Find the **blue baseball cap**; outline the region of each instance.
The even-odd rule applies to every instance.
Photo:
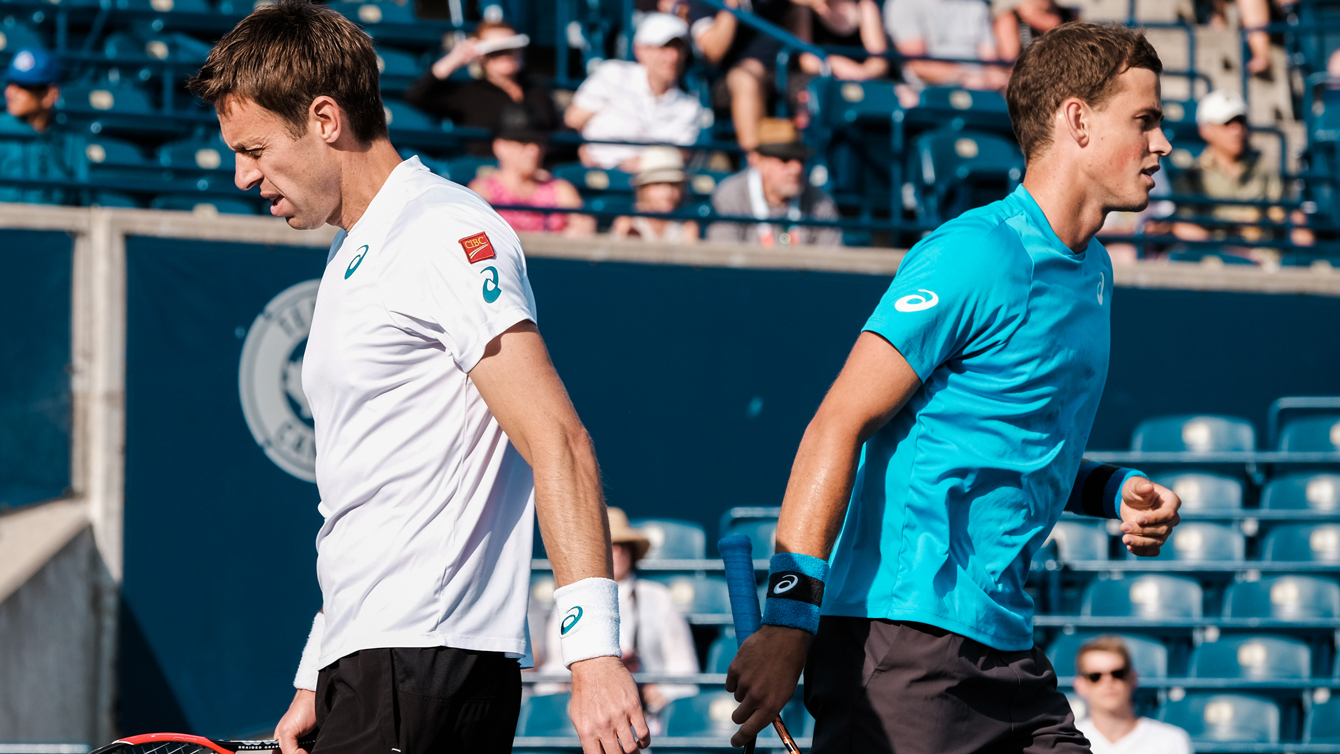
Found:
[[[54,54],[40,48],[27,48],[17,51],[6,72],[6,81],[24,86],[36,86],[56,84],[61,81],[61,69],[58,57]]]

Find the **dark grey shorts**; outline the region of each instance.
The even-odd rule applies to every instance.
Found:
[[[1076,728],[1067,698],[1057,690],[1056,675],[1041,649],[1006,653],[937,627],[916,623],[824,616],[813,640],[805,669],[804,690],[806,706],[816,721],[811,754],[861,753],[868,754],[1090,754],[1090,744]]]

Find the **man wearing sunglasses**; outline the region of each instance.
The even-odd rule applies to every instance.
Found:
[[[1119,637],[1103,636],[1084,643],[1077,653],[1074,688],[1087,704],[1089,714],[1075,725],[1089,740],[1093,754],[1191,754],[1192,750],[1188,734],[1181,728],[1135,715],[1133,700],[1137,677],[1126,646]]]

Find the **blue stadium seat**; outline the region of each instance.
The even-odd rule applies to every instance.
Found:
[[[104,136],[88,136],[83,138],[83,147],[80,154],[81,159],[75,173],[80,179],[98,183],[108,183],[127,180],[140,181],[154,178],[154,166],[144,155],[135,143]]]
[[[137,62],[146,57],[154,60],[179,62],[184,64],[199,65],[203,64],[211,48],[208,44],[182,33],[140,35],[132,32],[123,31],[109,35],[103,46],[104,54],[111,60],[130,59]]]
[[[1282,620],[1329,619],[1340,617],[1340,585],[1333,580],[1301,575],[1288,575],[1263,578],[1257,581],[1238,582],[1229,587],[1224,597],[1224,618],[1269,618]]]
[[[1197,103],[1194,99],[1184,101],[1163,101],[1164,119],[1161,124],[1170,141],[1176,141],[1188,139],[1199,139],[1199,130],[1196,118]]]
[[[690,172],[688,183],[688,196],[691,200],[692,196],[711,197],[717,187],[725,178],[729,177],[732,173],[721,171],[697,170]]]
[[[168,170],[168,176],[176,178],[199,178],[198,187],[204,190],[212,186],[218,188],[230,188],[234,187],[235,154],[229,145],[225,143],[218,131],[211,131],[186,139],[163,144],[157,151],[157,163]]]
[[[1192,521],[1179,524],[1162,547],[1159,555],[1154,558],[1158,560],[1192,562],[1211,561],[1242,561],[1245,557],[1245,538],[1237,529],[1222,524]],[[1124,550],[1129,560],[1138,557]]]
[[[1203,590],[1197,582],[1186,578],[1149,573],[1135,578],[1113,579],[1100,579],[1092,583],[1086,590],[1082,606],[1082,615],[1105,617],[1127,617],[1147,619],[1197,619],[1202,617]]]
[[[531,696],[523,702],[518,721],[516,735],[521,736],[562,736],[573,737],[577,735],[567,711],[571,698],[569,693],[554,694]]]
[[[661,713],[664,735],[668,737],[727,737],[733,735],[739,727],[731,721],[731,716],[738,705],[732,694],[723,690],[702,692],[694,696],[677,699],[669,703]]]
[[[134,86],[126,79],[115,80],[109,75],[95,80],[66,85],[62,89],[55,109],[80,118],[114,116],[126,116],[141,118],[154,114],[156,109],[148,93]]]
[[[402,88],[420,75],[423,71],[416,56],[408,52],[390,47],[379,46],[376,51],[379,72],[381,77],[383,88],[389,83],[395,84],[398,88]]]
[[[551,172],[554,176],[571,182],[584,196],[593,193],[614,192],[632,194],[633,190],[632,181],[633,175],[618,169],[589,168],[579,163],[569,163],[555,166]]]
[[[1116,635],[1124,642],[1131,657],[1133,666],[1140,677],[1150,679],[1168,677],[1168,649],[1161,641],[1136,635]],[[1075,661],[1078,650],[1084,643],[1101,635],[1112,635],[1096,633],[1078,633],[1074,634],[1064,634],[1057,638],[1047,650],[1047,656],[1058,677],[1070,677],[1075,675],[1076,671]]]
[[[99,4],[108,5],[118,10],[145,11],[163,13],[190,13],[211,14],[216,11],[204,0],[99,0]]]
[[[1276,703],[1264,697],[1236,694],[1190,693],[1181,699],[1164,705],[1160,710],[1158,719],[1186,730],[1195,743],[1278,743],[1280,736],[1280,710]]]
[[[706,666],[703,673],[711,674],[722,674],[726,673],[738,650],[738,645],[733,628],[726,628],[721,635],[713,641],[708,650]]]
[[[631,526],[642,531],[651,542],[651,547],[645,556],[646,560],[669,559],[701,559],[706,557],[706,533],[702,526],[697,523],[670,519],[641,519],[630,522]]]
[[[443,164],[445,171],[444,177],[462,185],[467,185],[477,177],[485,176],[497,170],[497,159],[490,157],[479,157],[468,155],[446,160]]]
[[[969,90],[951,87],[927,87],[920,92],[919,107],[944,110],[992,112],[1008,116],[1008,108],[1004,98],[999,92]]]
[[[1205,678],[1227,678],[1253,680],[1305,680],[1311,676],[1312,658],[1308,645],[1296,639],[1284,637],[1231,635],[1199,645],[1192,654],[1189,671],[1190,677]]]
[[[110,191],[99,190],[86,193],[81,204],[85,206],[91,206],[111,208],[142,208],[144,204],[131,195],[117,191]]]
[[[404,102],[388,98],[383,98],[384,112],[388,128],[394,131],[441,131],[438,123],[430,116],[418,110]]]
[[[908,175],[914,188],[918,217],[926,222],[938,222],[955,217],[963,212],[1001,198],[1015,187],[1022,178],[1024,162],[1016,144],[1010,140],[992,133],[948,128],[931,131],[917,137],[909,154]]]
[[[1174,491],[1182,500],[1181,512],[1194,512],[1241,509],[1243,501],[1243,483],[1238,479],[1223,475],[1196,471],[1158,475],[1152,480]]]
[[[1329,414],[1314,414],[1296,418],[1286,422],[1281,429],[1278,449],[1282,451],[1301,452],[1340,452],[1340,414]]]
[[[0,52],[13,53],[26,48],[40,48],[44,49],[48,47],[45,37],[42,33],[23,23],[18,21],[12,16],[6,16],[0,24]]]
[[[833,79],[821,79],[829,83],[827,90],[821,94],[820,114],[827,123],[835,127],[865,121],[891,122],[895,112],[902,109],[895,93],[895,82],[888,80],[875,80],[862,82],[840,81]]]
[[[375,26],[379,24],[416,24],[412,3],[380,2],[363,2],[343,0],[330,3],[330,7],[363,26]]]
[[[1302,473],[1283,476],[1272,479],[1265,487],[1262,493],[1261,508],[1271,510],[1298,510],[1335,511],[1340,508],[1340,474],[1332,473]]]
[[[763,559],[770,558],[775,552],[777,523],[776,519],[739,519],[730,522],[722,531],[722,537],[739,534],[747,536],[751,539],[753,547],[752,553],[755,559]]]
[[[1278,561],[1340,563],[1340,524],[1291,524],[1272,527],[1265,539],[1262,548],[1262,559]]]
[[[659,582],[665,585],[669,591],[672,602],[685,616],[696,615],[721,615],[730,613],[729,596],[725,581],[720,577],[676,575],[663,576],[647,574],[646,578]]]
[[[1109,538],[1105,524],[1073,521],[1058,521],[1042,548],[1053,548],[1057,560],[1068,562],[1102,560],[1109,560]]]
[[[1255,430],[1249,421],[1235,417],[1208,415],[1181,415],[1152,418],[1140,422],[1133,434],[1131,450],[1135,451],[1154,452],[1181,452],[1250,451],[1255,449]]]
[[[1311,744],[1340,744],[1340,696],[1332,696],[1326,702],[1312,704],[1307,714],[1302,741]]]
[[[150,204],[152,209],[187,211],[204,214],[220,214],[255,215],[259,213],[259,206],[256,198],[237,196],[222,196],[199,193],[178,193],[157,196]]]

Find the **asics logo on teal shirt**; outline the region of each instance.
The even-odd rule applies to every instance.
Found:
[[[1105,274],[1100,272],[1100,278],[1097,290],[1097,298],[1099,305],[1103,304],[1104,300]]]
[[[344,278],[347,279],[356,271],[365,257],[368,250],[368,245],[363,245],[358,249],[358,253],[351,261],[345,273]]]
[[[925,296],[915,294],[907,295],[897,300],[894,305],[895,309],[900,312],[917,312],[926,310],[936,306],[939,302],[938,296],[932,291],[924,289],[919,289],[920,294],[929,294],[929,299]]]

